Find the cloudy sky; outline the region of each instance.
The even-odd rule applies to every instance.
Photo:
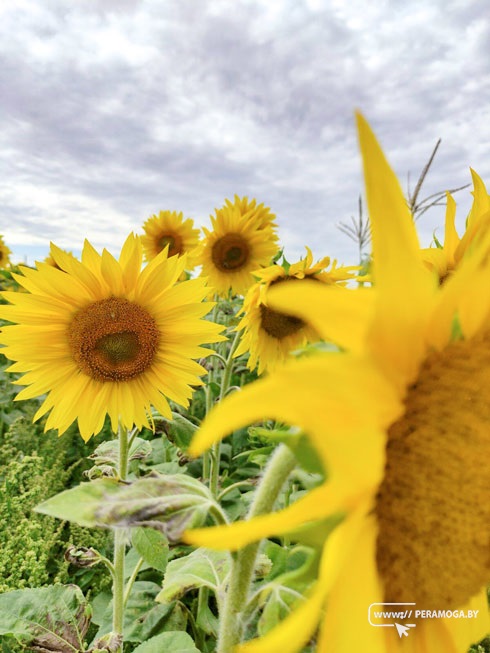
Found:
[[[278,218],[281,239],[290,260],[300,256],[306,243],[317,257],[329,255],[349,264],[356,261],[356,247],[335,225],[357,213],[357,197],[363,186],[352,111],[360,107],[374,128],[406,189],[408,171],[413,185],[439,137],[443,140],[422,195],[469,183],[470,165],[490,184],[490,11],[485,2],[474,0],[390,0],[53,0],[0,0],[0,230],[18,261],[45,257],[51,240],[77,254],[86,236],[97,248],[107,247],[116,254],[129,230],[141,231],[143,220],[162,209],[178,210],[206,226],[211,212],[234,194],[253,196],[270,207]],[[435,209],[420,219],[421,242],[428,246],[433,229],[442,223],[441,209]],[[471,199],[468,189],[457,194],[459,226],[463,224]]]

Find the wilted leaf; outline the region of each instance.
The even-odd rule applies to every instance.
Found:
[[[141,479],[120,488],[118,493],[112,493],[100,501],[95,513],[95,520],[98,525],[118,527],[150,526],[164,533],[170,542],[177,542],[185,529],[203,525],[210,508],[217,505],[208,488],[197,480],[182,474],[168,475],[155,475]]]
[[[33,651],[56,653],[70,653],[83,650],[83,640],[90,623],[91,610],[89,605],[79,588],[74,585],[56,585],[42,588],[17,590],[0,595],[0,635],[13,637]]]
[[[164,632],[148,640],[134,649],[132,653],[161,653],[164,651],[168,651],[172,653],[200,653],[196,647],[192,639],[187,633],[181,632]]]
[[[83,526],[122,527],[150,526],[164,533],[170,542],[178,541],[185,529],[204,525],[209,509],[214,508],[214,513],[221,512],[208,488],[197,480],[184,474],[164,475],[151,474],[152,476],[139,479],[129,484],[123,484],[111,479],[100,479],[80,485],[57,495],[39,505],[35,510],[64,520],[73,521]]]
[[[119,439],[106,441],[101,443],[89,457],[97,465],[112,465],[117,466],[119,462]],[[151,454],[152,450],[151,444],[147,441],[141,438],[135,437],[131,444],[128,455],[128,461],[146,458]]]

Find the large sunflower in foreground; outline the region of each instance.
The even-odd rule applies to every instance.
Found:
[[[272,289],[268,300],[276,310],[290,310],[345,347],[345,353],[325,353],[290,362],[221,403],[198,432],[190,452],[196,454],[237,427],[268,417],[301,426],[310,438],[329,473],[328,480],[287,509],[234,525],[187,532],[187,542],[218,548],[237,549],[256,539],[286,532],[333,514],[344,513],[344,520],[324,542],[318,582],[292,615],[266,636],[240,646],[242,653],[297,652],[306,644],[320,623],[317,653],[464,653],[489,630],[486,584],[490,581],[490,248],[490,234],[482,235],[444,284],[422,263],[416,232],[398,182],[367,123],[359,115],[358,124],[372,230],[375,289],[340,291],[307,281]],[[412,617],[401,622],[414,624],[407,636],[399,636],[392,620],[368,622],[369,605],[380,602],[417,604],[398,608],[443,611],[439,618]]]
[[[160,211],[158,215],[152,215],[143,225],[143,229],[145,233],[141,238],[145,259],[150,261],[157,256],[163,250],[168,246],[168,257],[179,255],[188,254],[187,261],[187,266],[189,270],[195,266],[193,260],[189,258],[189,253],[194,250],[199,241],[199,230],[194,227],[193,220],[189,218],[185,219],[182,212],[178,213],[175,211]]]
[[[336,261],[331,262],[327,256],[313,265],[313,257],[310,249],[306,247],[307,253],[305,258],[289,266],[276,264],[258,271],[254,274],[260,280],[250,288],[245,298],[242,311],[243,316],[236,330],[244,329],[235,357],[249,351],[248,367],[252,370],[258,366],[258,373],[262,374],[265,370],[271,371],[277,364],[284,361],[293,350],[319,339],[318,334],[312,326],[301,319],[290,314],[274,310],[268,305],[267,296],[268,290],[279,285],[307,278],[328,284],[342,284],[352,278],[358,267],[337,267]],[[326,270],[331,264],[331,270]]]
[[[11,263],[10,259],[11,251],[7,246],[4,241],[2,236],[0,236],[0,269],[9,267]]]
[[[216,210],[216,216],[211,216],[212,230],[204,229],[205,237],[195,251],[196,263],[202,265],[202,274],[208,278],[210,286],[220,295],[226,295],[230,289],[236,294],[244,294],[255,282],[253,272],[259,268],[267,266],[278,251],[277,236],[274,230],[273,215],[262,204],[257,206],[255,200],[249,202],[247,198],[239,199],[236,195],[234,205],[227,199],[225,206]]]
[[[80,261],[53,245],[50,253],[59,269],[39,262],[36,269],[21,267],[22,274],[14,277],[29,293],[4,292],[3,296],[12,304],[0,307],[0,317],[16,324],[4,327],[0,335],[3,354],[15,361],[8,371],[25,373],[16,383],[26,387],[15,398],[25,399],[48,394],[34,419],[49,412],[45,429],[56,428],[61,435],[77,418],[81,435],[86,440],[101,430],[106,414],[110,416],[112,428],[116,432],[119,419],[127,428],[148,426],[148,415],[153,405],[164,417],[172,418],[167,398],[186,406],[192,394],[191,386],[201,383],[199,377],[206,372],[194,359],[208,355],[212,351],[200,345],[223,339],[219,334],[223,327],[201,319],[209,310],[211,304],[200,302],[208,292],[204,282],[198,279],[175,285],[185,266],[185,257],[168,257],[164,251],[141,270],[142,250],[140,239],[130,234],[125,243],[118,261],[105,249],[100,256],[86,240]]]
[[[422,249],[422,259],[428,268],[436,271],[442,284],[446,279],[452,273],[474,241],[480,234],[490,226],[490,197],[483,182],[475,171],[471,170],[474,188],[473,193],[473,203],[466,222],[466,231],[460,239],[455,226],[456,204],[452,196],[447,192],[447,201],[445,223],[444,243],[440,244],[436,240],[437,247]]]

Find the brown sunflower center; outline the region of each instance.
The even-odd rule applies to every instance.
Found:
[[[168,245],[168,256],[181,255],[183,252],[183,241],[181,237],[177,234],[165,234],[159,238],[158,242],[158,246],[161,252]]]
[[[76,313],[68,329],[68,337],[73,357],[81,371],[97,381],[127,381],[141,374],[152,364],[159,341],[159,331],[153,318],[143,307],[121,298],[112,297],[91,304]]]
[[[377,565],[385,586],[385,602],[416,602],[418,607],[430,609],[453,609],[463,605],[490,580],[490,337],[477,341],[459,341],[448,346],[444,351],[430,355],[423,365],[416,383],[407,391],[405,415],[389,428],[385,476],[377,496],[376,511],[379,527],[377,546]]]
[[[260,304],[261,327],[270,336],[279,340],[283,339],[298,332],[305,326],[305,322],[301,319],[291,315],[273,310],[264,304]],[[298,281],[297,277],[281,277],[271,282],[269,287],[287,282]]]
[[[221,272],[234,272],[244,267],[248,262],[250,255],[250,246],[243,236],[237,233],[228,233],[216,241],[212,247],[211,256],[214,264]]]

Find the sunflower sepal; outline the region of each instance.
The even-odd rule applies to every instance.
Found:
[[[338,512],[323,519],[308,523],[286,532],[283,536],[288,538],[290,541],[320,550],[329,536],[342,521],[345,517],[345,513]]]

